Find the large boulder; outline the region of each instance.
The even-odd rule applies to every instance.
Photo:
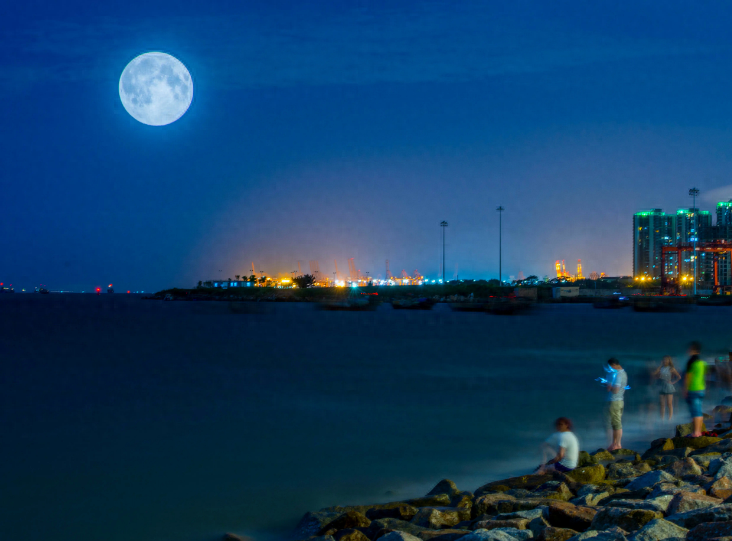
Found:
[[[365,515],[368,519],[373,520],[385,518],[394,518],[409,521],[416,515],[419,510],[418,508],[402,502],[395,502],[395,503],[367,509]]]
[[[538,537],[542,531],[552,525],[542,516],[534,518],[530,522],[528,528],[532,533],[534,537]]]
[[[573,471],[567,472],[566,477],[575,482],[585,484],[594,484],[604,480],[606,477],[606,468],[601,464],[597,464],[595,465],[575,468]]]
[[[619,528],[615,527],[607,530],[601,531],[590,530],[579,534],[569,539],[568,541],[627,541],[626,532]]]
[[[664,482],[671,482],[676,481],[674,477],[668,473],[663,471],[653,471],[644,474],[634,479],[632,482],[625,486],[626,489],[631,491],[638,490],[651,490],[656,484]]]
[[[587,530],[590,526],[597,512],[596,510],[586,507],[579,507],[567,502],[557,502],[549,504],[547,510],[546,517],[551,525],[562,528],[567,528],[581,532]]]
[[[559,481],[551,481],[542,485],[532,492],[531,497],[537,497],[567,501],[574,496],[566,484]]]
[[[663,517],[660,512],[641,509],[628,509],[616,507],[605,507],[598,512],[595,516],[590,527],[592,530],[604,530],[616,526],[629,532],[633,532],[639,529],[652,520]]]
[[[641,474],[631,462],[626,461],[622,461],[607,465],[607,479],[622,479],[636,477]],[[650,466],[649,468],[646,463],[647,471],[650,471]]]
[[[563,480],[564,475],[558,472],[553,471],[545,474],[533,474],[496,481],[488,483],[480,487],[475,491],[474,496],[477,498],[485,494],[495,492],[497,488],[502,488],[502,491],[513,489],[518,489],[533,490],[545,483],[549,481],[558,480]]]
[[[350,528],[366,528],[373,522],[363,514],[356,511],[349,511],[340,515],[336,518],[322,527],[320,531],[321,536],[330,530],[340,530]]]
[[[693,458],[688,457],[674,462],[664,468],[664,471],[677,478],[681,478],[688,475],[702,475],[702,470]]]
[[[685,539],[688,530],[661,518],[657,518],[649,522],[636,532],[633,537],[633,541],[652,541]]]
[[[675,437],[672,441],[675,448],[689,447],[695,450],[707,447],[722,440],[717,437],[702,436],[697,438],[683,437]]]
[[[685,437],[689,435],[693,432],[693,427],[691,422],[684,424],[676,425],[675,437]],[[702,426],[702,432],[707,431],[706,425],[703,421]]]
[[[369,539],[364,533],[359,530],[353,529],[345,529],[339,531],[333,535],[336,541],[369,541]]]
[[[565,541],[569,539],[577,534],[577,532],[571,529],[565,528],[560,528],[551,526],[544,529],[539,535],[536,539],[539,541]]]
[[[724,504],[714,507],[705,508],[669,515],[667,520],[685,528],[691,529],[700,524],[707,522],[719,522],[732,521],[732,504]]]
[[[670,515],[681,513],[698,509],[704,509],[709,507],[713,507],[722,503],[721,499],[716,498],[696,493],[684,492],[678,492],[673,498],[668,508],[667,513]]]
[[[727,453],[732,452],[732,439],[724,438],[718,442],[703,449],[703,452],[709,453],[712,452]]]
[[[384,529],[389,530],[395,530],[409,533],[415,536],[418,536],[420,532],[424,531],[427,529],[410,522],[392,518],[381,519],[373,520],[365,532],[370,539],[374,539],[376,535],[379,531]]]
[[[499,528],[512,528],[526,530],[528,527],[530,520],[525,518],[516,518],[501,520],[494,519],[482,521],[475,521],[471,526],[471,530],[484,529],[489,530]]]
[[[704,452],[700,454],[692,454],[694,460],[702,467],[708,469],[712,460],[716,460],[722,454],[718,452],[707,453],[709,452]]]
[[[610,492],[604,491],[606,492],[590,492],[572,499],[568,501],[574,505],[581,506],[595,506],[599,504],[599,502],[610,496]]]
[[[461,492],[452,496],[449,506],[450,507],[471,508],[473,504],[473,498],[471,493],[467,492]]]
[[[603,448],[602,448],[590,454],[595,460],[603,462],[607,462],[614,461],[616,458],[612,453]]]
[[[526,510],[503,514],[496,516],[494,520],[503,520],[522,519],[526,519],[531,520],[535,518],[543,516],[543,508],[538,508],[536,509]]]
[[[452,480],[448,479],[443,479],[431,490],[427,494],[426,496],[431,496],[443,494],[447,494],[450,496],[456,495],[459,491],[456,485]]]
[[[598,461],[595,457],[591,455],[586,451],[580,451],[578,457],[578,462],[576,466],[581,467],[593,465],[598,463]]]
[[[332,521],[340,515],[341,513],[329,511],[319,511],[317,512],[307,512],[301,519],[295,529],[293,537],[297,539],[304,539],[318,534],[324,526]]]
[[[418,512],[410,521],[412,524],[426,528],[437,529],[453,526],[470,517],[462,518],[456,509],[442,508],[421,508]]]
[[[642,459],[647,459],[652,457],[664,451],[669,451],[674,449],[674,445],[672,440],[668,438],[663,438],[654,440],[648,450],[645,451],[642,456]]]
[[[647,497],[644,501],[648,504],[653,506],[657,510],[665,515],[668,514],[668,509],[672,500],[673,500],[674,495],[664,495],[653,498]],[[653,509],[650,507],[645,507],[648,509]]]
[[[460,538],[461,541],[517,541],[516,538],[500,530],[494,530],[478,529]]]
[[[689,541],[705,541],[715,539],[726,538],[732,536],[732,521],[727,521],[723,522],[703,523],[690,530],[686,538]]]
[[[421,541],[420,538],[403,531],[393,531],[379,538],[382,541]]]
[[[672,497],[668,496],[664,497],[668,499],[668,503],[661,505],[654,500],[632,499],[628,499],[612,500],[607,503],[607,507],[618,507],[628,509],[642,509],[664,513],[668,506]]]
[[[713,482],[708,488],[708,494],[713,497],[720,498],[724,500],[732,496],[732,481],[727,477],[721,477]]]
[[[424,497],[405,500],[403,503],[406,503],[415,507],[423,507],[446,506],[450,506],[451,497],[447,494],[438,494],[434,495],[429,495]]]
[[[495,510],[497,502],[515,500],[515,497],[501,493],[497,493],[493,494],[487,494],[476,498],[473,503],[471,510],[471,517],[474,518],[482,514],[496,514]],[[489,510],[494,512],[489,513]],[[511,512],[510,510],[504,512]]]

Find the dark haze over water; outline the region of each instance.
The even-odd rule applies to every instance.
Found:
[[[130,295],[14,295],[0,296],[0,425],[3,437],[0,452],[0,538],[36,540],[193,541],[215,539],[227,530],[263,538],[282,538],[305,511],[331,505],[385,501],[421,495],[443,477],[450,477],[464,490],[536,466],[538,443],[552,431],[552,420],[561,415],[571,416],[586,450],[605,445],[601,417],[604,394],[594,378],[603,375],[602,363],[616,355],[629,372],[631,389],[626,396],[626,445],[639,447],[671,429],[657,422],[656,390],[645,387],[646,365],[670,353],[682,370],[689,340],[702,340],[706,359],[728,354],[731,308],[699,308],[688,313],[646,314],[624,310],[595,310],[589,305],[540,306],[531,315],[512,317],[452,312],[443,304],[430,312],[396,311],[387,305],[372,313],[319,312],[310,304],[252,304],[252,313],[230,313],[228,304],[144,301]],[[679,403],[677,421],[689,420],[685,404]],[[726,392],[720,389],[708,393],[717,398]]]

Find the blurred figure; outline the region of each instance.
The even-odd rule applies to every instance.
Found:
[[[703,400],[705,393],[705,383],[706,363],[700,358],[701,346],[699,342],[695,341],[690,344],[688,352],[690,356],[686,368],[684,387],[685,395],[692,419],[692,430],[691,437],[700,437],[702,433],[703,416],[702,407]]]
[[[665,356],[660,367],[654,372],[653,376],[661,381],[660,398],[661,418],[663,421],[666,409],[668,409],[668,420],[670,421],[673,416],[673,403],[674,395],[676,391],[675,384],[682,379],[681,376],[674,366],[672,357]]]
[[[543,456],[542,460],[542,464],[535,472],[541,474],[551,471],[567,472],[572,470],[577,467],[579,452],[579,443],[572,431],[572,423],[567,417],[560,417],[555,422],[556,432],[551,435],[542,445]],[[547,456],[555,455],[551,459],[547,461]]]
[[[606,411],[605,410],[606,425],[608,429],[611,442],[607,449],[610,451],[622,448],[621,440],[622,438],[622,416],[624,408],[624,393],[628,382],[627,375],[617,359],[612,358],[607,362],[609,369],[609,374],[606,388],[608,393]]]

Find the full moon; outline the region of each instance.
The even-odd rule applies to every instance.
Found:
[[[193,86],[191,76],[184,64],[174,57],[165,53],[157,52],[149,52],[137,56],[126,66],[119,80],[119,94],[123,105],[129,114],[141,123],[154,126],[167,125],[179,119],[189,108],[193,95]]]

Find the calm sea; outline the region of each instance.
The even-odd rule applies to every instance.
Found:
[[[232,314],[227,303],[146,302],[134,296],[48,295],[17,294],[0,296],[0,429],[0,539],[71,541],[208,541],[228,531],[255,536],[258,541],[283,538],[304,512],[329,505],[386,501],[421,495],[444,476],[466,489],[534,467],[539,459],[537,448],[558,416],[572,417],[584,448],[592,450],[605,444],[601,418],[604,392],[594,379],[603,375],[603,361],[615,355],[627,369],[632,389],[626,393],[626,446],[641,446],[672,429],[657,420],[656,389],[648,386],[647,369],[668,353],[683,367],[687,342],[701,339],[706,359],[728,354],[732,308],[699,308],[688,313],[652,314],[620,310],[595,310],[589,305],[541,306],[529,315],[507,317],[453,312],[444,304],[429,312],[391,310],[387,305],[372,313],[321,312],[309,304],[252,304]],[[677,418],[687,422],[686,404],[680,403]],[[715,389],[715,399],[729,393]]]

